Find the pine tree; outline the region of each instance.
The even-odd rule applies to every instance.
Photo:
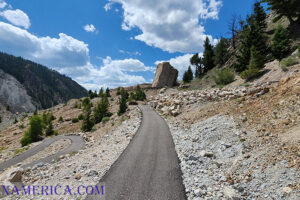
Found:
[[[187,83],[191,82],[193,79],[193,73],[190,66],[189,66],[187,71],[184,72],[183,79],[184,82]]]
[[[54,132],[52,123],[51,120],[45,131],[46,136],[49,136],[54,135]]]
[[[108,99],[106,95],[104,95],[98,103],[94,110],[94,122],[97,123],[101,122],[103,118],[103,117],[107,116],[108,112],[109,104]]]
[[[225,64],[229,57],[229,54],[227,49],[229,45],[228,46],[228,42],[227,39],[223,38],[221,38],[219,42],[216,46],[215,59],[215,65],[223,66]]]
[[[256,1],[254,5],[254,16],[258,26],[260,30],[264,32],[267,27],[266,18],[267,20],[267,15],[263,7],[262,7],[260,2],[258,1]]]
[[[247,65],[247,70],[243,71],[241,74],[241,76],[242,78],[247,80],[247,81],[257,77],[260,73],[260,71],[259,70],[264,67],[264,62],[263,58],[259,52],[258,52],[254,46],[252,46],[250,51],[251,53],[251,57],[248,67]]]
[[[197,53],[191,57],[190,60],[191,65],[195,65],[196,66],[195,73],[195,78],[200,78],[202,74],[202,58],[198,56],[200,55]]]
[[[33,142],[39,141],[40,140],[43,133],[43,129],[44,127],[43,122],[40,116],[38,115],[33,115],[30,119],[29,123],[29,127],[27,131],[25,133],[23,137],[20,142],[21,142],[22,146],[28,145],[29,144]]]
[[[136,87],[135,95],[136,99],[134,100],[143,101],[146,99],[146,95],[142,89],[141,89],[139,85]]]
[[[89,107],[85,114],[83,121],[82,128],[81,126],[82,131],[86,132],[91,131],[94,125],[93,121],[91,119],[91,111]]]
[[[119,109],[118,114],[119,116],[126,112],[127,108],[126,100],[127,101],[125,94],[124,96],[124,92],[121,96],[121,98],[119,102]]]
[[[98,97],[99,95],[99,97],[103,97],[104,93],[103,88],[100,88],[99,93]]]
[[[211,45],[208,37],[207,36],[204,44],[204,46],[203,61],[204,69],[204,73],[205,73],[209,70],[210,70],[215,67],[214,62],[214,52],[213,45]]]
[[[283,28],[283,26],[282,25],[278,25],[278,26],[276,29],[272,39],[271,50],[274,57],[275,58],[280,60],[286,56],[289,52],[290,50],[290,46],[291,42],[289,38],[289,34],[287,30]]]
[[[109,88],[107,88],[105,92],[105,93],[107,97],[111,97]]]
[[[263,0],[263,2],[266,2],[269,6],[268,10],[272,10],[276,12],[277,16],[275,17],[274,22],[276,22],[284,16],[286,16],[291,23],[297,22],[300,23],[300,1],[298,0]]]

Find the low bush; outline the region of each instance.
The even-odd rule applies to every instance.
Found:
[[[72,123],[76,123],[80,121],[79,120],[78,118],[73,118],[72,121]]]
[[[60,116],[58,120],[58,122],[63,122],[64,121],[62,116]]]
[[[82,113],[78,115],[78,120],[83,120],[84,116]]]
[[[226,85],[234,81],[235,77],[234,73],[233,73],[227,68],[217,71],[217,74],[214,78],[214,79],[216,83],[216,84],[221,85]]]
[[[300,44],[298,47],[298,56],[300,59]]]
[[[247,81],[248,81],[257,77],[260,76],[260,71],[258,69],[254,68],[250,68],[244,71],[240,74],[241,78],[246,80]]]
[[[281,67],[287,67],[292,66],[298,64],[299,64],[299,60],[297,58],[290,56],[284,59],[282,59],[282,61],[280,63]]]
[[[102,123],[105,123],[109,121],[110,119],[110,117],[103,117],[102,119]]]

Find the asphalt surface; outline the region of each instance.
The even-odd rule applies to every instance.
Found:
[[[42,162],[45,163],[49,163],[58,158],[62,155],[70,153],[79,151],[84,144],[84,140],[80,136],[68,135],[59,135],[61,136],[56,136],[52,138],[48,138],[46,139],[40,144],[28,150],[23,153],[18,155],[11,159],[2,163],[0,163],[0,171],[1,171],[23,161],[28,158],[34,155],[43,150],[54,142],[61,139],[70,139],[71,141],[71,145],[59,152],[50,156],[40,159],[29,164],[21,166],[24,169],[28,168],[26,167],[31,167],[38,163]]]
[[[140,106],[143,116],[141,125],[137,133],[128,146],[118,159],[97,185],[99,188],[104,184],[104,194],[102,197],[90,195],[86,199],[126,200],[181,200],[186,199],[185,192],[182,180],[178,157],[175,151],[175,148],[169,128],[164,119],[159,116],[154,110],[147,106]]]

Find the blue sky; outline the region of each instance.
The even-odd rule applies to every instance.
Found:
[[[23,57],[45,65],[69,76],[86,88],[95,90],[104,87],[111,87],[134,85],[140,83],[151,82],[154,76],[156,64],[162,61],[168,61],[179,70],[181,76],[188,66],[191,55],[197,52],[201,54],[203,50],[203,41],[207,35],[215,45],[220,36],[228,37],[228,24],[233,14],[243,17],[250,13],[253,7],[254,0],[154,0],[150,1],[144,0],[40,0],[0,0],[0,51]]]

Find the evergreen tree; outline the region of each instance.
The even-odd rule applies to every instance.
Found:
[[[241,73],[241,76],[242,78],[247,80],[247,81],[252,79],[256,77],[260,74],[260,72],[259,70],[264,67],[264,62],[263,58],[259,52],[258,52],[254,46],[252,46],[250,51],[251,53],[251,57],[249,65],[247,66],[247,70],[246,70]]]
[[[36,115],[33,115],[30,119],[29,123],[29,127],[27,131],[25,133],[21,141],[22,146],[28,145],[29,144],[33,142],[39,141],[40,140],[43,133],[43,126],[44,128],[43,122],[40,116]]]
[[[204,44],[204,46],[203,61],[204,69],[204,73],[205,73],[209,70],[210,70],[215,67],[214,62],[214,52],[213,45],[211,45],[208,37],[207,36]]]
[[[101,87],[99,91],[99,96],[98,94],[99,97],[103,97],[104,93],[104,91],[102,87]]]
[[[127,99],[124,93],[121,95],[121,99],[119,101],[119,109],[118,114],[119,116],[126,112],[127,108],[127,104],[126,103]]]
[[[195,65],[196,66],[195,73],[195,78],[200,78],[202,73],[202,58],[198,56],[200,55],[197,53],[191,57],[190,60],[191,65]]]
[[[0,124],[2,121],[2,116],[0,116]]]
[[[116,92],[117,95],[121,95],[121,88],[119,86],[117,89],[117,94]]]
[[[263,0],[263,2],[266,2],[269,6],[268,10],[272,10],[275,11],[278,16],[274,19],[274,22],[276,22],[284,16],[286,16],[291,23],[297,22],[300,23],[300,1],[298,0]]]
[[[223,66],[227,61],[229,57],[229,56],[228,49],[227,51],[229,44],[228,46],[228,42],[227,39],[223,38],[221,38],[219,42],[216,46],[215,57],[215,65]]]
[[[109,105],[108,99],[106,95],[104,95],[98,103],[94,110],[94,122],[97,123],[101,122],[103,118],[104,117],[108,115],[108,111]]]
[[[278,26],[276,29],[272,39],[271,50],[274,58],[281,60],[283,58],[288,54],[290,50],[290,46],[291,42],[289,38],[289,34],[287,30],[283,28],[283,26],[282,25],[278,25]]]
[[[111,97],[109,88],[107,88],[105,92],[105,93],[107,97]]]
[[[136,99],[134,100],[142,101],[146,100],[146,95],[142,89],[141,89],[139,85],[136,87],[135,95]]]
[[[267,15],[263,7],[262,7],[260,2],[258,1],[256,1],[254,5],[254,16],[257,23],[257,27],[258,26],[260,30],[264,32],[267,27],[266,18],[267,20]]]
[[[187,71],[184,72],[183,79],[184,82],[187,83],[191,82],[193,79],[193,73],[190,66],[189,66]]]
[[[82,131],[86,132],[91,131],[94,125],[93,121],[91,119],[91,111],[90,107],[89,107],[85,114],[83,121],[83,123],[81,129]]]
[[[46,136],[49,136],[54,135],[54,132],[52,123],[51,120],[45,131]]]
[[[122,88],[120,92],[121,96],[124,96],[126,100],[129,98],[129,94],[128,91],[123,88]]]

